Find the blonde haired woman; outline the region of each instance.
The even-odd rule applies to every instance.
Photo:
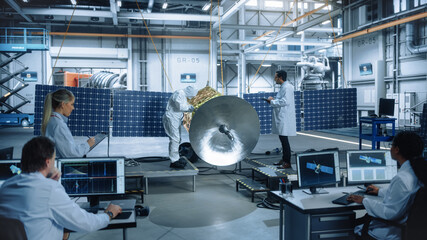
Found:
[[[64,89],[59,89],[46,95],[44,106],[44,110],[41,129],[42,135],[48,137],[55,143],[56,149],[56,154],[58,158],[82,157],[89,151],[90,147],[94,145],[95,141],[93,137],[87,140],[87,142],[82,144],[77,145],[67,125],[69,116],[74,109],[75,97],[71,91]]]

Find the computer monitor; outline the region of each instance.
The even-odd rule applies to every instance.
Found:
[[[303,153],[297,154],[297,165],[298,179],[299,187],[303,188],[305,187],[309,187],[311,191],[303,191],[308,194],[328,193],[324,190],[319,190],[315,188],[318,187],[333,184],[339,182],[340,180],[339,162],[338,151],[323,151],[321,152],[315,152]]]
[[[0,160],[9,160],[13,159],[13,147],[7,147],[9,148],[0,149]]]
[[[21,173],[21,165],[20,160],[2,160],[4,161],[0,161],[0,186],[8,179],[12,177]]]
[[[394,116],[395,101],[394,99],[390,99],[380,98],[379,101],[379,111],[378,115],[381,117],[386,116]]]
[[[87,196],[91,206],[99,205],[99,196],[106,195],[110,195],[125,194],[125,175],[124,158],[119,157],[117,158],[83,158],[63,159],[59,159],[58,163],[58,167],[62,173],[60,181],[69,196]]]
[[[363,184],[368,185],[374,183],[386,183],[390,181],[397,173],[397,161],[393,160],[388,150],[360,150],[356,151],[347,151],[347,166],[348,184]]]

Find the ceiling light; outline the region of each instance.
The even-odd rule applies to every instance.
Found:
[[[330,20],[325,20],[327,21],[322,22],[322,26],[323,25],[330,23]]]
[[[28,0],[23,0],[24,3],[28,3]]]
[[[259,51],[259,48],[258,48],[253,51],[257,52]]]
[[[117,7],[121,7],[122,5],[122,1],[120,0],[118,1],[117,2]]]
[[[262,67],[271,67],[271,64],[263,64]]]
[[[77,3],[77,1],[75,0],[70,0],[70,1],[72,5],[76,5]]]
[[[166,3],[165,1],[162,6],[162,9],[166,9],[168,5],[167,1]]]
[[[206,11],[211,7],[211,3],[207,3],[203,6],[202,10],[205,11]]]
[[[270,43],[265,46],[268,47],[272,46],[272,43]]]
[[[279,41],[285,41],[286,39],[287,38],[283,38]]]
[[[322,50],[317,51],[322,53],[327,51],[324,49],[320,49]]]
[[[297,32],[297,35],[301,35],[305,32],[303,31],[299,31],[301,32]]]

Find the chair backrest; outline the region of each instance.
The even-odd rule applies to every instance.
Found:
[[[427,138],[427,103],[424,103],[423,105],[423,109],[422,114],[420,118],[420,133],[422,137]]]
[[[406,224],[405,235],[405,239],[412,240],[422,239],[426,239],[427,233],[427,229],[426,225],[427,219],[427,191],[426,187],[424,187],[419,189],[417,193],[412,206],[410,210]]]
[[[25,229],[23,224],[20,220],[2,217],[0,215],[0,235],[2,240],[27,240]]]

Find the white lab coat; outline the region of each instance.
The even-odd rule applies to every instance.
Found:
[[[191,105],[187,101],[187,96],[184,90],[176,90],[169,99],[166,109],[166,111],[162,118],[165,131],[168,136],[170,141],[169,144],[169,156],[172,162],[179,161],[179,154],[178,152],[181,139],[180,132],[180,127],[182,123],[183,115],[184,112],[187,112],[193,109]]]
[[[293,85],[288,82],[290,81],[285,81],[281,86],[279,91],[276,96],[275,99],[270,101],[270,106],[273,107],[272,118],[272,134],[276,134],[284,136],[296,136],[296,115],[295,110],[294,89]]]

